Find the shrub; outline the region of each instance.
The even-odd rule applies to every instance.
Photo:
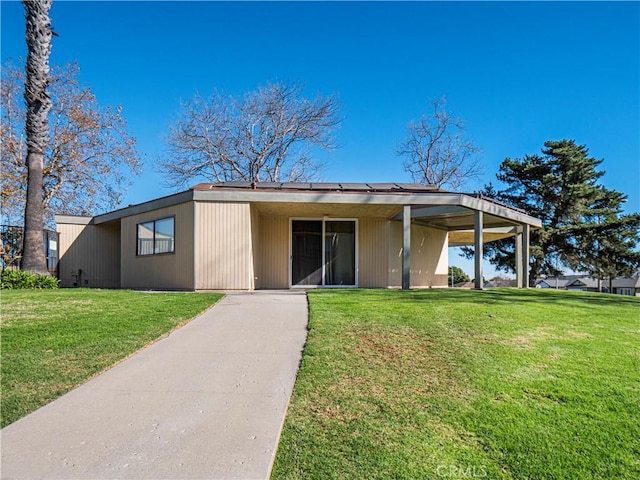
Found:
[[[2,270],[0,284],[0,289],[54,289],[59,287],[59,280],[49,275],[43,274],[38,274],[13,268],[6,268]]]

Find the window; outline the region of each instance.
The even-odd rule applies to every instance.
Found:
[[[142,223],[137,225],[137,255],[148,255],[170,253],[174,253],[174,217],[170,217]]]

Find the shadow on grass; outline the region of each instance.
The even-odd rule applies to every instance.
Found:
[[[494,288],[486,290],[445,289],[396,290],[392,289],[339,289],[310,291],[310,295],[338,295],[347,301],[351,296],[354,300],[361,301],[368,298],[372,300],[377,299],[384,300],[391,299],[395,302],[426,302],[437,303],[455,301],[489,304],[508,303],[547,303],[575,305],[576,300],[591,305],[640,305],[640,298],[628,296],[591,292],[578,292],[561,290],[502,288]]]

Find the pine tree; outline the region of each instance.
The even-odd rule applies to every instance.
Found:
[[[624,275],[636,270],[640,264],[640,253],[636,250],[640,234],[640,214],[622,214],[621,206],[626,200],[626,195],[606,188],[598,183],[605,172],[597,169],[603,161],[589,156],[586,146],[576,144],[574,140],[546,141],[541,155],[526,155],[521,159],[505,159],[500,166],[497,178],[507,186],[504,190],[498,190],[491,184],[485,187],[483,194],[522,209],[542,220],[543,227],[531,233],[530,277],[532,282],[541,275],[555,276],[562,273],[563,268],[587,272],[602,278],[613,275]],[[501,270],[514,270],[514,240],[506,240],[485,244],[485,256]],[[472,256],[472,249],[465,249],[465,255]]]

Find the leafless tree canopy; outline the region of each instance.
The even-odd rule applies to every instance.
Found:
[[[115,109],[99,106],[91,89],[80,85],[76,77],[79,69],[74,63],[63,67],[53,66],[49,75],[49,88],[52,105],[43,147],[43,165],[42,202],[45,212],[45,219],[51,222],[53,213],[92,214],[99,210],[116,207],[133,173],[139,170],[139,158],[135,148],[135,139],[128,134],[126,124],[119,107]],[[14,65],[6,64],[3,69],[0,94],[2,113],[0,119],[0,138],[3,146],[0,158],[2,170],[0,174],[2,211],[5,222],[19,224],[24,208],[27,170],[24,161],[26,149],[24,130],[25,111],[18,95],[25,79],[22,71]]]
[[[180,187],[192,183],[197,179],[212,181],[301,181],[313,179],[318,173],[319,165],[311,156],[311,147],[329,149],[335,148],[333,133],[340,123],[338,100],[334,96],[324,97],[319,95],[313,100],[302,97],[302,86],[296,83],[270,83],[237,99],[215,91],[209,99],[198,96],[183,104],[178,119],[169,131],[166,140],[168,148],[167,157],[160,161],[160,167],[169,185]]]
[[[418,121],[413,121],[408,124],[406,140],[397,148],[397,154],[404,158],[404,169],[409,172],[415,182],[433,185],[439,188],[448,188],[454,190],[461,188],[470,180],[478,177],[482,172],[482,167],[477,156],[480,151],[473,142],[465,137],[464,124],[462,120],[451,115],[446,109],[446,100],[444,97],[432,102],[433,113],[428,117],[424,116]]]

